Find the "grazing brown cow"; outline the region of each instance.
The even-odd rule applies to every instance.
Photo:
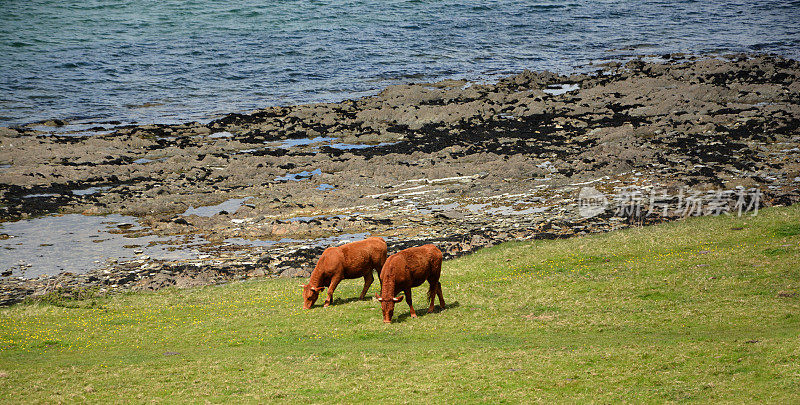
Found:
[[[402,300],[403,296],[394,295],[401,291],[406,293],[405,297],[410,309],[411,318],[417,316],[412,304],[411,289],[420,285],[427,280],[429,284],[428,299],[430,304],[428,312],[433,312],[435,295],[438,295],[441,309],[445,307],[441,287],[440,278],[443,256],[441,251],[434,244],[405,249],[389,257],[386,261],[379,275],[381,283],[381,294],[375,296],[381,303],[384,323],[390,323],[394,313],[394,305]]]
[[[365,283],[359,299],[363,299],[374,279],[372,272],[376,270],[379,274],[387,256],[387,245],[381,237],[372,237],[364,240],[328,248],[323,252],[314,269],[307,284],[303,285],[303,309],[310,309],[316,301],[321,291],[329,287],[327,298],[324,304],[325,308],[331,304],[334,291],[341,280],[364,277]]]

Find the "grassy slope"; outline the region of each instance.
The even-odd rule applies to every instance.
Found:
[[[187,290],[170,290],[54,305],[39,303],[0,309],[0,402],[121,401],[132,399],[173,401],[270,401],[515,402],[535,400],[600,401],[752,401],[800,403],[800,297],[791,294],[800,291],[800,206],[762,211],[757,218],[695,218],[665,225],[564,240],[505,244],[444,264],[443,290],[450,309],[425,315],[425,287],[414,289],[419,319],[409,319],[407,305],[400,303],[395,313],[396,323],[383,325],[377,302],[345,300],[332,307],[301,311],[298,280],[262,280]],[[337,292],[340,298],[354,297],[360,289],[360,281],[344,281]]]

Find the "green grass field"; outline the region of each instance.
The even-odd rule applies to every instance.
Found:
[[[0,309],[0,401],[6,403],[57,402],[269,402],[514,403],[535,401],[558,402],[751,402],[800,403],[800,206],[762,210],[757,217],[710,217],[565,240],[505,244],[445,263],[441,277],[448,309],[426,315],[425,286],[413,290],[419,318],[409,318],[407,304],[397,304],[394,324],[383,324],[378,302],[353,300],[362,287],[361,280],[348,280],[339,285],[335,306],[302,311],[298,279],[257,280],[203,288],[127,294],[92,300],[23,304]]]

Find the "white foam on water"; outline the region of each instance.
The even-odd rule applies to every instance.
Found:
[[[547,94],[556,95],[566,94],[565,93],[578,90],[581,86],[579,84],[565,83],[563,84],[550,85],[542,91]]]

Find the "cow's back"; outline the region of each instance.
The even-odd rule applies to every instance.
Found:
[[[359,277],[375,268],[380,269],[383,265],[386,259],[387,249],[386,244],[382,238],[377,237],[373,237],[364,240],[350,243],[337,247],[341,251],[344,263],[345,278],[354,278]]]
[[[419,257],[419,263],[420,269],[417,277],[424,277],[423,282],[435,274],[437,279],[441,271],[441,266],[443,259],[443,254],[439,248],[432,244],[427,244],[422,246],[417,247],[416,255]],[[420,285],[422,281],[419,281]]]
[[[413,287],[419,286],[427,280],[434,274],[438,275],[441,270],[441,265],[443,257],[441,251],[433,244],[426,245],[405,249],[391,256],[382,270],[381,279],[385,282],[390,278],[395,282],[401,285],[409,284]],[[388,272],[384,278],[384,271]]]

